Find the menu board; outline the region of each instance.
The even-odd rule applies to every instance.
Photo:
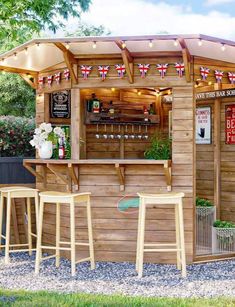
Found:
[[[50,94],[50,117],[53,118],[70,118],[71,114],[71,98],[70,91],[68,90],[63,90],[65,91],[54,92]]]
[[[225,130],[225,143],[228,144],[235,144],[235,104],[231,105],[226,105],[225,108],[225,125],[226,123]]]
[[[195,135],[196,140],[196,144],[211,144],[211,108],[209,107],[199,107],[197,108],[196,109],[196,131],[195,129],[196,137]]]

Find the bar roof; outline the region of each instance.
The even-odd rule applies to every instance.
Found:
[[[121,57],[121,51],[116,42],[125,42],[126,47],[133,56],[145,53],[151,53],[152,57],[156,52],[156,58],[158,54],[182,52],[182,40],[190,54],[194,56],[198,56],[212,59],[235,63],[235,42],[205,35],[199,34],[194,35],[157,35],[135,36],[127,36],[115,37],[111,36],[103,37],[78,37],[56,38],[40,38],[31,40],[11,50],[0,55],[0,70],[16,72],[21,69],[34,72],[38,72],[50,67],[64,62],[63,51],[54,44],[59,42],[65,48],[69,42],[69,50],[74,56],[79,58],[96,57],[99,55],[115,56],[116,55]],[[149,42],[153,41],[153,45],[150,49]],[[93,42],[96,42],[96,49],[93,48]],[[178,42],[177,47],[174,41]]]

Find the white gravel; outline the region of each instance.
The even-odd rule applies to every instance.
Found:
[[[68,293],[75,292],[112,294],[152,296],[163,297],[209,297],[224,296],[235,297],[235,260],[221,261],[204,264],[196,264],[187,266],[187,271],[188,275],[186,279],[181,278],[181,275],[174,265],[144,264],[144,277],[138,280],[134,264],[126,262],[119,263],[105,262],[96,262],[96,270],[90,271],[88,262],[77,265],[77,272],[75,277],[71,277],[70,272],[70,261],[65,259],[61,259],[61,265],[58,270],[55,266],[55,260],[51,259],[44,261],[38,276],[34,276],[34,268],[35,254],[31,258],[25,253],[11,255],[11,263],[5,266],[3,255],[0,253],[0,288],[11,289],[38,290],[47,290]]]

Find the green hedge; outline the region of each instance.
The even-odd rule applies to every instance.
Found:
[[[34,119],[24,118],[25,117],[4,116],[0,116],[0,157],[34,157],[35,153],[35,149],[29,144],[29,142],[33,135],[35,127]]]

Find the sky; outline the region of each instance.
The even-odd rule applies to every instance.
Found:
[[[111,31],[111,35],[137,35],[166,33],[173,34],[204,34],[222,38],[235,40],[235,0],[200,0],[190,1],[184,0],[180,1],[176,0],[167,0],[163,1],[151,0],[93,0],[88,12],[82,14],[82,21],[95,25],[104,25],[107,29]],[[77,22],[71,18],[67,24],[66,31],[76,29]]]

